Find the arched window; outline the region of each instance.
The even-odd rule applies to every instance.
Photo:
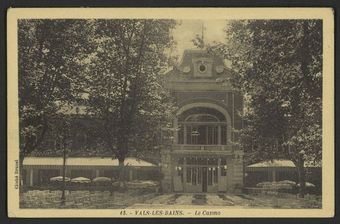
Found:
[[[179,126],[178,141],[179,144],[214,145],[226,144],[227,135],[226,130],[227,124],[226,119],[222,113],[212,108],[195,107],[185,111],[179,115],[178,122]]]
[[[226,121],[226,119],[224,115],[220,112],[212,108],[199,107],[195,107],[190,109],[189,109],[180,114],[178,118],[178,121],[188,121],[186,120],[190,118],[188,117],[194,117],[196,116],[196,118],[209,119],[215,118],[215,121]],[[203,117],[203,116],[205,115],[210,117],[211,118]],[[195,116],[193,116],[194,114]]]
[[[216,116],[208,114],[191,114],[193,115],[189,115],[185,120],[185,122],[219,122],[219,120]]]

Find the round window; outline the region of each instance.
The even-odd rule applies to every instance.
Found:
[[[199,71],[203,73],[204,72],[206,71],[206,66],[203,64],[202,63],[199,67]]]

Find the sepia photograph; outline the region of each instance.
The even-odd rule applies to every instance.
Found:
[[[69,216],[66,211],[75,211],[75,218],[88,211],[98,217],[226,217],[235,212],[235,216],[246,213],[256,216],[266,215],[266,211],[289,213],[297,211],[297,216],[322,214],[327,210],[329,216],[334,210],[334,193],[333,134],[333,69],[332,48],[333,24],[333,12],[327,9],[312,9],[301,16],[293,8],[291,16],[272,18],[264,15],[277,15],[273,9],[254,11],[253,18],[246,11],[234,12],[230,9],[201,16],[192,9],[181,9],[177,14],[170,11],[137,9],[124,17],[124,11],[111,16],[120,9],[110,12],[94,8],[90,15],[74,8],[75,15],[62,13],[49,17],[48,10],[12,9],[13,39],[9,39],[9,53],[16,59],[9,63],[8,88],[13,100],[9,100],[8,122],[14,122],[8,126],[8,175],[9,202],[15,216],[49,216]]]

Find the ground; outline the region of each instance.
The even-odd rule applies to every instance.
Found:
[[[170,194],[160,195],[153,198],[147,200],[143,203],[139,204],[134,204],[128,208],[132,208],[173,207],[177,207],[177,208],[181,206],[191,208],[198,208],[203,206],[212,207],[212,206],[228,208],[282,208],[280,209],[289,208],[321,208],[321,199],[314,196],[308,195],[305,199],[298,198],[294,195],[275,196],[271,195],[265,195],[251,196],[244,194],[214,194],[211,193],[207,194]]]
[[[139,193],[141,192],[131,191],[123,193],[116,192],[112,195],[107,191],[71,191],[66,193],[66,201],[64,205],[61,205],[61,191],[37,190],[31,190],[24,193],[20,203],[20,208],[80,208],[93,209],[116,208],[180,208],[207,207],[240,208],[279,208],[283,209],[298,208],[321,208],[321,198],[313,195],[307,195],[304,199],[298,198],[294,195],[289,194],[281,195],[265,195],[229,194],[224,193],[192,194],[187,193],[183,194],[178,194],[174,193],[168,194],[159,194],[151,192]]]

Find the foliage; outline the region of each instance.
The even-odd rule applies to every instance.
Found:
[[[230,79],[234,86],[241,89],[245,96],[245,110],[244,118],[246,125],[243,131],[243,148],[250,154],[250,160],[258,160],[279,158],[290,159],[295,163],[301,172],[298,174],[303,178],[303,167],[304,161],[320,161],[321,157],[322,81],[322,21],[318,20],[244,20],[231,22],[227,30],[228,42],[227,46],[215,48],[224,53],[225,57],[231,60],[233,68],[236,72]]]
[[[20,127],[20,154],[22,158],[36,149],[43,139],[50,125],[51,118],[55,116],[62,106],[71,102],[76,92],[76,88],[74,84],[73,80],[76,75],[80,65],[76,62],[76,58],[80,58],[86,52],[86,48],[81,44],[85,37],[82,33],[82,26],[86,21],[74,20],[19,20],[18,24],[19,68],[19,105]]]
[[[157,142],[156,133],[159,132],[160,124],[168,123],[173,109],[170,97],[168,93],[161,84],[161,75],[170,59],[166,57],[165,50],[174,44],[169,32],[174,26],[176,22],[168,20],[19,20],[19,91],[21,152],[22,156],[29,154],[33,151],[44,149],[43,137],[58,138],[58,122],[73,115],[64,112],[65,107],[71,107],[80,101],[87,109],[85,117],[92,119],[91,125],[85,125],[81,118],[72,117],[72,140],[76,139],[80,132],[85,132],[96,138],[93,134],[93,122],[96,127],[96,131],[118,158],[123,158],[129,153],[136,153],[137,149],[152,149]],[[60,154],[59,149],[55,148],[56,154]],[[73,146],[75,142],[70,142],[69,147]],[[103,127],[98,129],[98,124]]]
[[[122,162],[128,154],[134,151],[152,148],[156,143],[156,135],[159,131],[159,123],[168,122],[173,110],[169,94],[161,84],[161,72],[165,69],[167,60],[164,53],[166,48],[172,43],[170,31],[176,23],[169,20],[93,20],[92,25],[94,35],[90,42],[94,50],[84,62],[87,69],[86,73],[83,77],[84,90],[89,94],[88,105],[88,111],[95,118],[99,120],[104,131],[103,138],[115,156]]]
[[[199,36],[198,33],[192,41],[193,43],[197,48],[204,49],[205,45],[204,41],[203,36]]]
[[[314,20],[281,20],[277,21],[253,20],[250,21],[239,21],[231,23],[228,32],[230,44],[227,50],[233,63],[233,68],[240,74],[232,78],[234,85],[240,87],[247,97],[247,108],[245,116],[248,126],[244,133],[247,137],[252,136],[252,145],[258,149],[255,155],[271,159],[279,157],[289,158],[297,164],[302,149],[310,160],[321,160],[321,134],[322,64],[322,22]]]

